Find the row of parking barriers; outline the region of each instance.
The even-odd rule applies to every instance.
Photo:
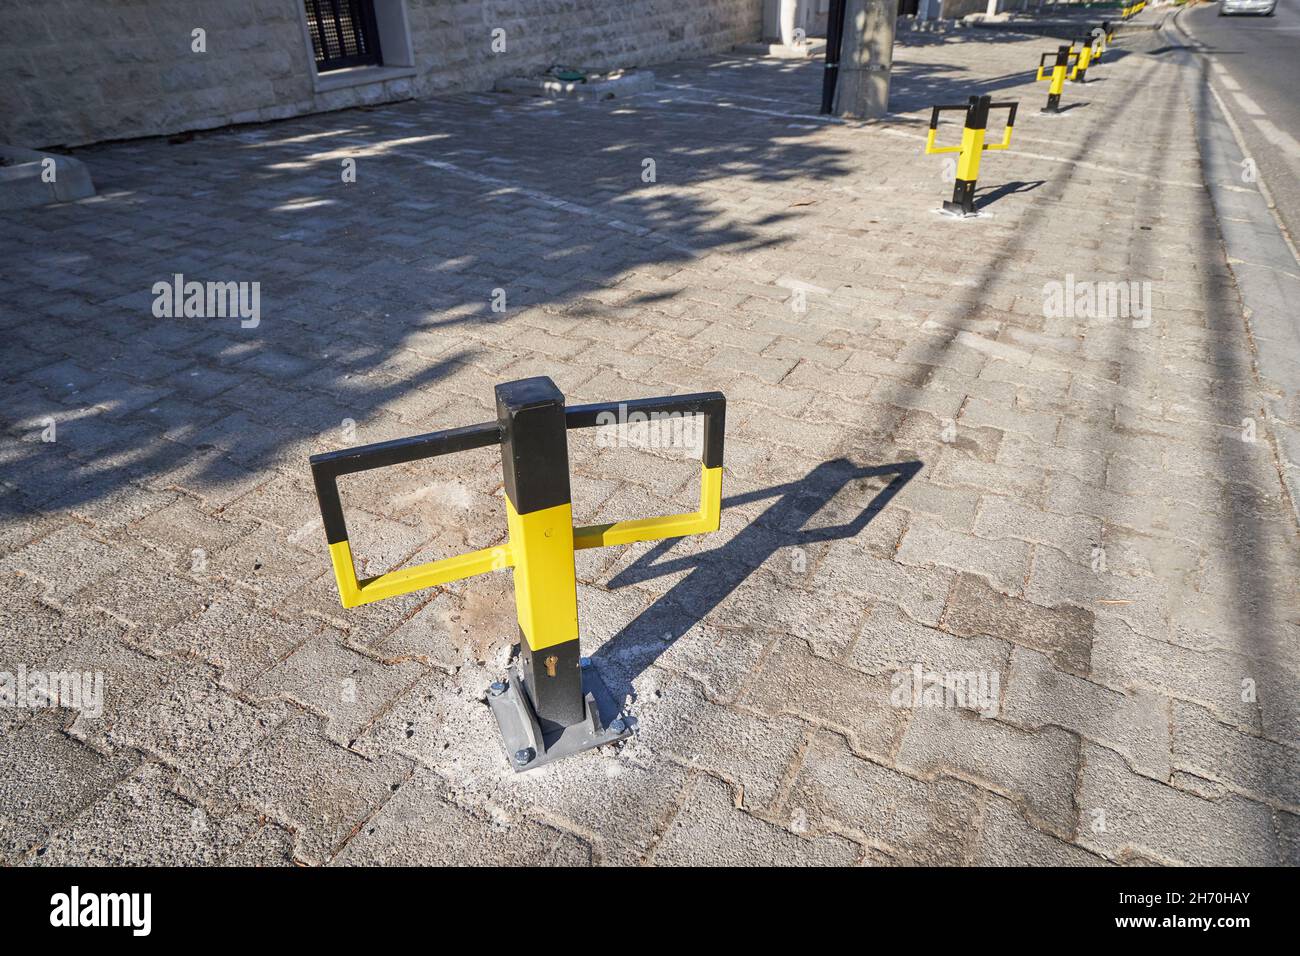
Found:
[[[985,150],[1009,150],[1016,114],[1017,102],[993,102],[990,96],[971,96],[967,105],[935,105],[932,109],[925,150],[925,154],[958,153],[955,187],[952,200],[943,202],[942,211],[953,216],[968,217],[976,215],[975,194],[981,157]],[[1035,79],[1049,83],[1047,104],[1040,112],[1051,114],[1064,112],[1060,104],[1066,81],[1086,83],[1089,66],[1099,61],[1114,40],[1115,30],[1112,21],[1104,21],[1086,36],[1072,40],[1070,44],[1059,46],[1056,51],[1041,54]],[[965,119],[961,144],[954,146],[936,146],[940,114],[946,111],[964,111]],[[985,143],[990,110],[1005,109],[1009,110],[1001,143]]]

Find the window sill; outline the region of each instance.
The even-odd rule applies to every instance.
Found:
[[[315,92],[322,93],[340,89],[383,82],[415,76],[417,71],[414,66],[362,66],[315,74],[313,78]]]

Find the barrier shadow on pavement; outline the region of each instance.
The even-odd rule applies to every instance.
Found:
[[[1002,199],[1012,195],[1029,192],[1045,184],[1046,180],[1037,180],[1035,181],[1013,181],[994,187],[981,187],[976,189],[975,196],[979,208],[984,208]]]
[[[724,510],[768,499],[777,499],[763,512],[721,546],[674,559],[667,556],[680,539],[662,541],[610,580],[611,590],[686,570],[687,575],[591,655],[616,700],[634,699],[633,681],[732,593],[755,571],[782,548],[799,547],[856,537],[924,467],[918,460],[863,467],[843,458],[823,462],[799,480],[723,499]],[[887,477],[886,487],[878,490],[851,521],[808,528],[804,526],[853,481]]]

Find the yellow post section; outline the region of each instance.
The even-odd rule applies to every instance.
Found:
[[[1080,71],[1086,71],[1091,60],[1092,48],[1089,44],[1082,45],[1074,67],[1070,75],[1071,80],[1075,79]]]
[[[571,503],[567,503],[520,515],[506,496],[506,505],[511,554],[513,561],[517,616],[520,629],[534,651],[579,638],[576,595],[576,580],[573,554],[575,545]]]
[[[967,127],[963,129],[963,134],[956,174],[956,179],[972,182],[978,180],[979,159],[984,147],[983,141],[986,130],[982,129],[975,129]]]
[[[342,606],[350,608],[494,570],[512,566],[511,548],[507,546],[488,548],[390,572],[382,575],[358,581],[349,542],[345,540],[328,546]]]
[[[701,477],[700,508],[695,512],[580,527],[574,530],[574,548],[579,549],[625,544],[716,531],[720,525],[722,468],[703,467]]]
[[[1063,93],[1066,77],[1067,69],[1065,65],[1053,67],[1049,89],[1049,95],[1059,95]]]

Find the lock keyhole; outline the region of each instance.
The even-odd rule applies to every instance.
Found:
[[[557,671],[558,657],[554,655],[550,655],[545,658],[544,663],[548,677],[553,677],[557,676]]]

